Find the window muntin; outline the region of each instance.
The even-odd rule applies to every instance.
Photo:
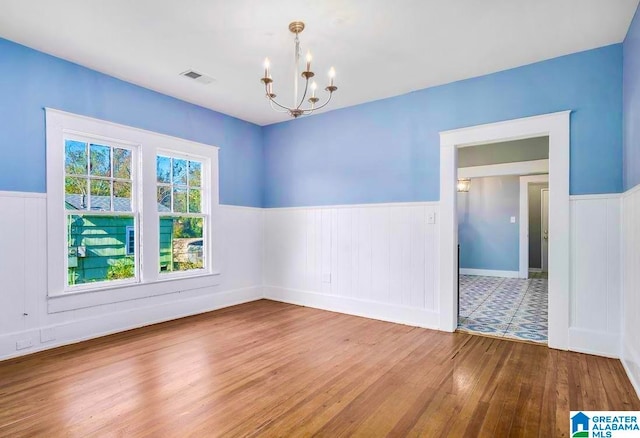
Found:
[[[157,202],[159,217],[159,230],[160,256],[159,270],[163,273],[206,269],[206,258],[207,246],[205,236],[208,216],[205,212],[202,195],[203,187],[203,173],[204,162],[192,157],[171,156],[169,154],[156,156],[156,184]]]
[[[163,213],[169,212],[176,213],[202,213],[202,199],[201,195],[202,187],[202,169],[203,165],[202,161],[191,159],[158,155],[156,162],[157,196],[158,204],[158,212]]]
[[[116,211],[133,212],[132,199],[133,180],[132,163],[132,150],[128,148],[94,143],[90,141],[81,141],[70,139],[65,139],[65,205],[66,209],[97,211]]]
[[[67,270],[66,281],[67,287],[73,288],[90,283],[121,281],[136,281],[138,270],[135,245],[135,237],[133,247],[129,239],[129,229],[135,229],[137,217],[135,207],[133,164],[133,149],[88,138],[66,138],[64,152],[65,171],[64,186],[64,199],[67,251],[66,266]]]

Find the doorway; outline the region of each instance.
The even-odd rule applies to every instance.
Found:
[[[569,338],[569,221],[570,216],[569,197],[569,156],[570,134],[570,111],[555,113],[464,128],[440,133],[440,224],[439,228],[440,248],[439,280],[440,284],[440,330],[455,331],[457,327],[458,304],[457,299],[458,268],[457,257],[457,201],[456,197],[457,173],[457,148],[502,141],[545,136],[549,136],[549,220],[548,265],[551,274],[548,281],[549,298],[549,331],[548,346],[567,350]]]
[[[548,281],[541,267],[542,189],[548,189],[549,155],[549,142],[547,136],[459,148],[458,153],[458,181],[457,206],[460,283],[459,292],[458,331],[546,344],[548,335]],[[523,265],[528,269],[520,270]]]

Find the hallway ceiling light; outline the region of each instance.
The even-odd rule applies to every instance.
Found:
[[[461,178],[457,180],[457,192],[469,192],[471,179],[467,178]]]
[[[269,101],[273,110],[280,112],[285,112],[295,118],[303,115],[307,115],[326,106],[330,102],[333,92],[337,90],[337,86],[334,86],[335,70],[332,66],[329,72],[329,84],[325,89],[329,94],[326,101],[319,106],[315,106],[320,100],[316,95],[317,84],[314,80],[310,85],[308,81],[316,75],[311,70],[312,57],[310,52],[307,52],[306,59],[306,68],[301,74],[299,70],[300,56],[300,49],[299,34],[305,29],[305,24],[300,21],[295,21],[289,24],[289,30],[295,34],[294,45],[295,43],[294,54],[294,92],[293,107],[288,107],[283,105],[275,100],[276,96],[273,89],[274,82],[271,76],[270,71],[271,65],[268,57],[264,61],[264,76],[261,80],[265,87],[266,97]],[[299,75],[304,79],[304,92],[299,100]],[[309,106],[303,107],[308,93],[311,88],[311,95],[308,100]]]

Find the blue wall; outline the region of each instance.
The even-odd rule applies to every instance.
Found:
[[[222,203],[266,207],[439,200],[439,131],[550,112],[572,109],[571,162],[571,194],[618,192],[622,191],[622,44],[615,45],[562,57],[518,68],[305,118],[269,126],[264,128],[136,86],[0,38],[0,190],[45,192],[45,168],[44,107],[50,107],[215,145],[220,146],[220,191]],[[638,62],[637,52],[638,20],[637,16],[625,44],[626,188],[640,180],[638,142]]]
[[[617,44],[463,81],[426,89],[409,94],[264,127],[265,178],[266,188],[264,203],[268,207],[411,201],[435,201],[439,199],[439,131],[571,109],[571,170],[570,189],[572,194],[619,193],[622,189],[622,44]]]
[[[640,7],[636,12],[623,45],[623,93],[624,135],[624,189],[627,190],[640,184],[640,11]]]
[[[458,193],[458,232],[460,248],[460,268],[519,271],[519,176],[498,177],[474,178],[471,182],[471,187],[469,193]],[[510,216],[516,216],[516,223],[510,223]]]
[[[213,145],[220,146],[220,203],[261,207],[263,180],[262,132],[259,126],[157,93],[0,38],[0,190],[12,191],[45,192],[45,150],[44,107],[50,107],[74,113],[98,118]]]

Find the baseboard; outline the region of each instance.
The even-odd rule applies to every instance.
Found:
[[[512,271],[494,270],[478,269],[464,268],[460,268],[460,274],[464,275],[485,276],[494,277],[515,278],[519,278],[519,271]]]
[[[633,348],[625,342],[623,346],[622,359],[622,363],[627,375],[633,386],[639,398],[640,398],[640,354]]]
[[[106,313],[98,316],[55,325],[45,326],[34,329],[12,333],[0,336],[0,360],[8,359],[79,342],[115,333],[207,312],[244,303],[258,300],[263,298],[263,287],[252,287],[213,293],[164,303],[152,306],[117,312]],[[16,351],[16,342],[27,339],[31,340],[35,346],[22,350]],[[50,342],[41,342],[41,335],[44,330],[55,333],[55,340]]]
[[[544,271],[540,268],[529,268],[528,272],[529,271],[531,273],[540,273]]]
[[[621,357],[620,347],[620,335],[616,334],[577,328],[569,328],[569,350],[572,351],[601,356],[615,358],[617,359]]]
[[[347,314],[401,324],[439,330],[439,314],[434,311],[425,309],[357,299],[306,291],[274,287],[264,287],[264,298],[287,303]]]

